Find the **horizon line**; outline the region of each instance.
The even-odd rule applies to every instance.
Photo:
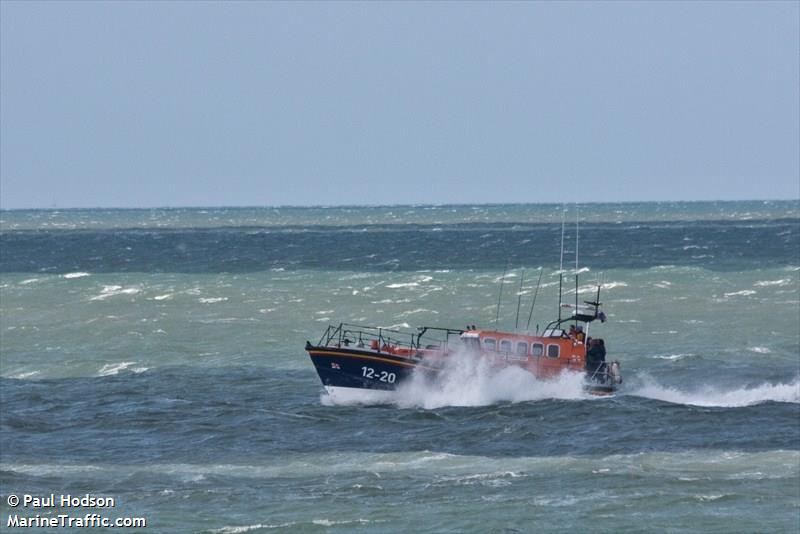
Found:
[[[800,196],[793,198],[761,198],[739,199],[691,200],[635,200],[613,201],[559,202],[516,202],[442,203],[356,204],[308,204],[242,205],[225,204],[219,205],[170,205],[136,206],[78,206],[20,207],[8,208],[0,207],[0,212],[21,211],[68,211],[91,210],[128,210],[132,211],[141,210],[218,209],[337,209],[360,208],[430,207],[511,206],[562,206],[620,204],[641,204],[684,203],[688,204],[711,203],[772,202],[800,202]]]

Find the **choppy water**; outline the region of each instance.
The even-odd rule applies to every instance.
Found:
[[[324,396],[302,344],[317,339],[328,322],[363,322],[387,326],[494,324],[499,278],[508,264],[500,324],[513,328],[521,275],[526,309],[541,267],[546,268],[531,327],[546,323],[555,312],[561,211],[559,206],[423,206],[370,208],[0,211],[0,485],[2,522],[9,516],[6,494],[92,493],[115,496],[119,503],[112,515],[146,516],[156,532],[524,532],[639,531],[796,532],[800,527],[800,202],[609,204],[581,208],[580,264],[592,269],[582,275],[582,295],[602,276],[607,323],[593,328],[623,365],[626,381],[621,394],[609,399],[586,398],[575,380],[542,383],[514,369],[492,376],[468,368],[459,378],[433,388],[409,388],[388,402],[362,397],[334,401]],[[567,233],[567,262],[573,262],[574,238]]]

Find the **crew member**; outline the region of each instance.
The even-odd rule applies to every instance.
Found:
[[[604,382],[604,375],[602,374],[602,367],[604,364],[605,353],[598,340],[592,339],[589,343],[586,355],[586,369],[589,376],[599,381]]]
[[[583,326],[577,326],[576,329],[575,339],[579,342],[583,343],[585,339],[585,334],[583,331]]]

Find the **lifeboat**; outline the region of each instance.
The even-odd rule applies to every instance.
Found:
[[[580,307],[559,304],[559,315],[563,308],[571,308],[571,313],[548,324],[541,333],[534,334],[468,326],[462,329],[433,327],[420,327],[414,332],[343,323],[328,326],[317,343],[306,342],[305,347],[324,387],[332,394],[339,389],[393,390],[412,377],[412,373],[422,373],[432,378],[446,372],[453,358],[476,357],[487,360],[493,367],[516,366],[529,371],[540,380],[551,380],[563,373],[579,373],[585,377],[585,392],[595,395],[613,395],[622,382],[619,361],[607,361],[603,340],[588,337],[589,324],[596,320],[605,321],[605,315],[600,311],[599,286],[596,299]]]

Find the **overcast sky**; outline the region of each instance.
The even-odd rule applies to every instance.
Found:
[[[798,2],[707,2],[375,3],[17,2],[0,2],[0,207],[109,207],[611,201],[800,198],[800,11]]]

